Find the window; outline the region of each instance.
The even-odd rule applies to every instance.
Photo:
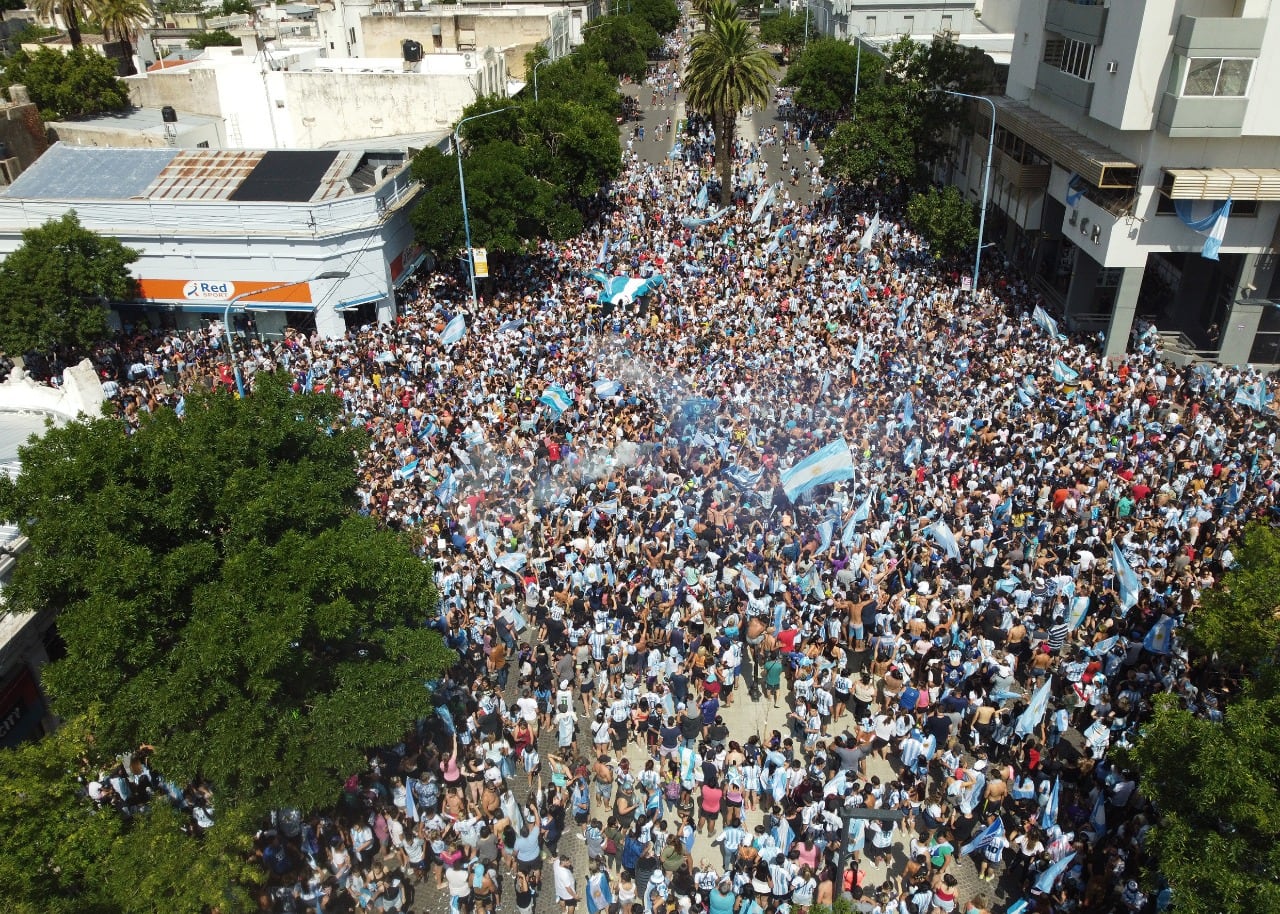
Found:
[[[902,34],[906,35],[910,35],[914,33],[914,16],[903,16],[903,25]]]
[[[953,15],[941,15],[941,31],[946,32],[952,31],[953,25]]]
[[[1075,77],[1086,80],[1090,80],[1094,51],[1094,45],[1050,33],[1046,40],[1043,62]]]
[[[875,16],[866,16],[866,22],[865,33],[868,35],[876,35],[876,29],[877,21]]]
[[[1211,97],[1243,97],[1247,95],[1251,78],[1253,60],[1244,58],[1189,58],[1185,65],[1185,76],[1180,94],[1186,96]]]

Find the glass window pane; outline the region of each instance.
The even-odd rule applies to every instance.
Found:
[[[1220,59],[1201,58],[1190,60],[1183,94],[1189,96],[1210,96],[1214,95],[1221,63]]]
[[[1246,94],[1248,87],[1252,61],[1247,59],[1229,59],[1223,61],[1216,92],[1217,96],[1241,97]]]

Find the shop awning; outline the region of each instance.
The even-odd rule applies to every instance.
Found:
[[[1280,201],[1280,168],[1166,168],[1164,172],[1172,178],[1172,184],[1168,192],[1169,199],[1177,200],[1224,200],[1229,197],[1236,200]]]
[[[376,293],[344,301],[335,306],[334,310],[338,312],[342,312],[355,310],[368,303],[381,300],[386,297],[382,294]]]
[[[996,96],[992,98],[997,110],[997,123],[1048,156],[1065,169],[1079,175],[1091,184],[1101,189],[1128,189],[1137,186],[1139,166],[1118,153],[1022,103],[1004,96]]]

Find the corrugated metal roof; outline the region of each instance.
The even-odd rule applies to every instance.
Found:
[[[228,150],[187,150],[178,153],[147,188],[145,196],[152,199],[227,200],[259,164],[265,154],[260,151]]]
[[[78,147],[55,143],[3,192],[4,196],[15,198],[61,200],[108,199],[127,199],[143,197],[148,187],[156,177],[178,154],[175,149],[125,149],[101,147]]]
[[[1280,169],[1270,168],[1166,168],[1165,170],[1173,179],[1172,191],[1169,195],[1171,199],[1211,200],[1224,200],[1229,197],[1238,200],[1280,201]]]

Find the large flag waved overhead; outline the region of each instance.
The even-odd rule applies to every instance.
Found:
[[[843,438],[839,438],[819,450],[780,474],[781,485],[788,498],[794,500],[817,486],[852,479],[854,475],[853,456],[848,444]]]
[[[602,279],[603,288],[599,296],[599,302],[611,302],[615,304],[624,304],[629,303],[635,299],[648,294],[665,283],[665,277],[659,273],[646,277],[613,276]]]

